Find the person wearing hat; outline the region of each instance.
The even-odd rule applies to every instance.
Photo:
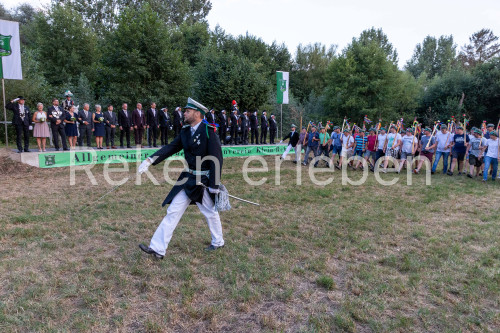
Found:
[[[330,163],[329,148],[331,142],[330,140],[330,136],[327,132],[325,127],[321,126],[320,128],[319,139],[318,151],[317,155],[318,157],[322,155],[326,156],[325,162],[326,160],[326,166],[330,167]],[[319,162],[319,158],[315,163],[315,167],[317,167]]]
[[[52,106],[48,108],[48,119],[50,122],[50,126],[52,134],[54,146],[57,152],[59,149],[59,136],[62,143],[63,150],[68,150],[66,139],[66,135],[64,129],[64,124],[65,112],[59,105],[59,100],[55,98],[52,101]]]
[[[354,170],[355,170],[359,167],[362,162],[363,157],[366,151],[368,141],[366,136],[365,135],[365,131],[362,129],[358,129],[358,134],[355,138],[354,155],[356,160],[357,160],[354,166]]]
[[[466,177],[472,178],[480,174],[481,167],[483,164],[483,153],[480,148],[486,144],[486,139],[482,137],[482,132],[478,129],[474,129],[470,138],[469,144],[467,147],[466,153],[469,157],[469,172]]]
[[[219,117],[219,136],[221,143],[222,144],[226,144],[226,140],[228,124],[228,118],[226,114],[226,112],[223,108],[223,110],[221,110]]]
[[[241,144],[246,145],[248,144],[248,139],[249,123],[249,119],[247,115],[247,110],[245,110],[241,116],[240,118],[241,122],[240,121],[241,131],[241,136],[240,141],[241,139]]]
[[[160,142],[162,146],[168,144],[168,132],[170,124],[170,116],[168,112],[168,109],[169,108],[165,107],[160,110],[159,115],[160,135]]]
[[[289,143],[285,151],[281,157],[283,161],[292,148],[294,148],[295,152],[295,160],[292,162],[296,164],[296,163],[300,162],[300,147],[299,140],[300,136],[298,132],[296,130],[296,125],[292,124],[291,127],[291,131],[279,142],[280,144],[288,139],[290,139]]]
[[[335,155],[339,155],[338,156],[339,159],[335,165],[338,168],[340,158],[342,149],[342,143],[341,136],[342,138],[342,133],[340,133],[341,130],[339,126],[334,126],[333,129],[332,133],[330,137],[330,150],[332,153],[332,155],[330,159],[330,165],[334,165],[334,161]]]
[[[318,153],[319,139],[319,134],[317,131],[316,125],[315,127],[313,124],[311,133],[309,133],[308,138],[308,142],[307,147],[305,152],[305,156],[303,162],[304,167],[308,164],[309,160],[309,155],[312,151],[313,152],[313,156],[316,157]]]
[[[249,118],[250,120],[250,126],[251,140],[251,144],[254,144],[254,136],[255,138],[255,144],[259,145],[259,138],[258,123],[258,119],[257,110],[255,110]]]
[[[446,124],[441,124],[440,131],[436,133],[436,140],[434,144],[428,148],[437,150],[436,151],[434,164],[433,164],[431,173],[434,174],[440,159],[443,157],[443,174],[446,174],[448,167],[448,159],[450,152],[451,148],[451,143],[453,139],[448,129]]]
[[[414,169],[414,173],[418,174],[420,171],[426,158],[432,165],[434,150],[435,149],[429,148],[434,145],[435,141],[435,137],[431,137],[433,131],[429,128],[425,128],[419,142],[418,149],[421,157],[418,161],[417,167]]]
[[[385,143],[387,138],[386,128],[385,127],[381,127],[379,132],[377,136],[376,146],[377,150],[375,160],[376,160],[375,165],[377,165],[377,163],[381,157],[385,155],[384,152]]]
[[[377,160],[376,157],[377,148],[376,145],[377,137],[375,128],[370,128],[369,130],[369,134],[367,137],[367,148],[364,154],[364,159],[367,161],[371,171],[373,171]],[[369,161],[371,157],[372,161]]]
[[[275,144],[275,139],[277,132],[277,124],[274,113],[273,115],[272,113],[271,116],[269,119],[269,124],[270,140],[270,144]]]
[[[261,126],[260,143],[263,144],[267,144],[266,142],[268,127],[268,120],[266,115],[266,111],[265,110],[262,112],[261,119]]]
[[[156,103],[152,101],[151,106],[147,111],[146,114],[146,119],[148,134],[148,145],[150,148],[153,147],[157,147],[157,143],[158,131],[160,126],[159,121],[159,113],[157,109],[156,108]]]
[[[452,161],[450,169],[446,172],[449,176],[453,175],[454,168],[458,160],[458,175],[465,173],[464,166],[464,161],[466,153],[468,143],[470,139],[468,135],[464,133],[464,127],[458,126],[454,135],[453,140],[451,144],[452,148]]]
[[[405,134],[402,138],[401,151],[401,162],[397,171],[399,173],[406,164],[407,168],[411,168],[416,149],[418,148],[418,139],[414,135],[414,128],[406,128]],[[410,160],[408,164],[408,159]]]
[[[498,133],[495,131],[489,131],[489,139],[487,139],[485,143],[481,148],[484,152],[484,165],[483,178],[483,182],[486,182],[488,177],[488,171],[491,165],[492,171],[491,173],[493,182],[497,178],[498,162],[500,158],[499,153],[499,146]]]
[[[391,126],[389,131],[390,131],[385,142],[384,150],[385,156],[383,171],[385,174],[389,161],[389,157],[391,157],[395,160],[394,162],[396,163],[395,167],[399,166],[397,160],[399,156],[400,147],[402,143],[402,137],[400,133],[397,133],[397,129],[395,126]]]
[[[236,145],[239,143],[238,140],[238,123],[239,119],[237,112],[239,111],[235,108],[234,108],[230,117],[230,122],[231,126],[230,129],[230,133],[231,137],[230,144]]]
[[[336,166],[339,170],[342,166],[344,162],[344,159],[349,159],[352,157],[353,151],[355,145],[355,141],[352,135],[351,136],[351,132],[352,131],[347,128],[345,128],[341,136],[342,146],[341,154],[340,155],[339,166]]]
[[[74,107],[74,102],[72,99],[73,93],[72,95],[71,91],[67,90],[68,91],[65,91],[64,95],[66,99],[63,101],[62,106],[65,111],[68,112],[73,105]]]
[[[215,123],[215,119],[214,115],[215,111],[214,109],[210,109],[210,111],[205,115],[205,119],[206,119],[208,123],[213,124]]]
[[[6,109],[12,110],[13,114],[12,123],[15,127],[16,135],[16,142],[18,150],[18,153],[23,153],[23,147],[25,152],[29,152],[29,133],[31,122],[31,116],[29,107],[25,105],[25,100],[23,96],[19,96],[8,103],[7,102]],[[24,140],[24,147],[22,143],[21,136]]]
[[[494,124],[490,123],[486,125],[486,130],[487,130],[485,134],[484,133],[484,138],[489,140],[490,136],[491,131],[494,131],[494,126],[495,128]]]
[[[173,123],[174,137],[176,137],[179,135],[180,131],[183,126],[184,122],[184,116],[180,107],[176,107],[174,112],[173,115]]]
[[[188,169],[181,173],[177,181],[164,201],[163,206],[169,204],[166,215],[152,237],[149,245],[139,244],[140,249],[158,259],[163,259],[174,231],[184,212],[190,204],[196,204],[206,219],[212,237],[211,245],[204,250],[211,251],[224,247],[224,242],[220,217],[214,206],[215,194],[219,193],[219,188],[223,159],[220,141],[212,126],[203,122],[203,116],[208,112],[207,108],[189,97],[185,108],[184,119],[186,124],[182,129],[179,136],[175,137],[171,143],[163,147],[142,162],[138,169],[139,174],[146,172],[150,165],[156,165],[173,155],[183,150]],[[198,184],[203,183],[206,188]]]

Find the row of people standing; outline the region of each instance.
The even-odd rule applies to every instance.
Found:
[[[269,144],[275,144],[275,141],[277,133],[277,123],[274,113],[268,118],[266,110],[261,112],[263,113],[259,116],[257,111],[249,112],[245,110],[240,115],[237,108],[233,108],[230,117],[226,116],[226,111],[222,110],[219,117],[218,123],[220,140],[222,144],[232,144],[237,145],[241,144],[245,145],[252,144],[267,144],[268,131],[269,133]],[[211,113],[206,115],[207,121],[215,123],[215,113],[212,109]]]

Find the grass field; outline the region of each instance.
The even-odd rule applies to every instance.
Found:
[[[274,184],[274,171],[255,174],[255,180],[264,176],[270,178],[261,187],[246,185],[240,172],[244,159],[225,159],[223,181],[231,193],[262,204],[259,208],[232,201],[233,210],[221,213],[226,247],[214,253],[205,253],[203,249],[210,241],[208,226],[195,206],[189,207],[177,228],[164,261],[155,261],[139,251],[137,244],[148,241],[166,212],[160,205],[171,185],[153,186],[149,180],[138,186],[134,185],[135,165],[130,170],[131,180],[101,201],[95,201],[111,187],[104,180],[101,165],[92,169],[100,186],[91,186],[83,172],[78,172],[76,185],[69,186],[69,169],[36,169],[9,161],[4,150],[0,156],[0,282],[0,332],[122,332],[288,331],[293,332],[499,332],[500,325],[500,184],[438,174],[432,177],[432,186],[424,186],[424,175],[415,176],[414,186],[407,186],[405,175],[384,174],[383,179],[402,178],[396,186],[380,186],[371,174],[363,186],[342,186],[338,171],[334,183],[324,187],[313,185],[302,167],[302,186],[296,186],[295,166],[289,162],[283,164],[280,187]],[[151,168],[154,175],[160,175],[161,167]],[[265,157],[271,167],[275,158]],[[352,179],[362,173],[350,171]]]

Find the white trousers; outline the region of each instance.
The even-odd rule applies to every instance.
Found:
[[[296,157],[295,161],[300,162],[301,146],[300,144],[297,144],[295,148],[295,153]],[[284,152],[282,156],[282,159],[285,159],[287,155],[293,147],[289,144]]]
[[[181,190],[173,199],[167,210],[167,214],[164,218],[152,237],[149,247],[159,254],[165,255],[169,243],[172,237],[174,231],[183,214],[192,201],[186,194],[184,190]],[[220,218],[218,212],[214,210],[214,204],[207,190],[205,190],[203,196],[202,203],[196,203],[199,209],[206,219],[210,230],[212,239],[211,244],[215,246],[220,246],[224,245],[222,229]]]

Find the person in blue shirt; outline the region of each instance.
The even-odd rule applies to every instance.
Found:
[[[331,142],[330,151],[331,149],[332,155],[332,156],[330,160],[330,165],[333,165],[334,161],[335,155],[338,155],[339,159],[340,159],[342,148],[342,143],[341,136],[342,136],[340,132],[341,130],[339,126],[333,126],[333,131],[330,138]],[[337,166],[339,162],[337,160]]]
[[[458,160],[458,175],[461,175],[463,170],[464,162],[465,157],[468,143],[471,140],[467,134],[464,134],[464,129],[460,125],[457,129],[453,139],[452,146],[452,161],[450,169],[446,172],[451,177]]]
[[[312,126],[312,131],[308,136],[307,149],[306,147],[305,156],[303,162],[304,167],[308,164],[309,156],[310,152],[313,152],[314,156],[315,157],[316,157],[318,153],[319,140],[319,135],[316,130],[316,126]]]

